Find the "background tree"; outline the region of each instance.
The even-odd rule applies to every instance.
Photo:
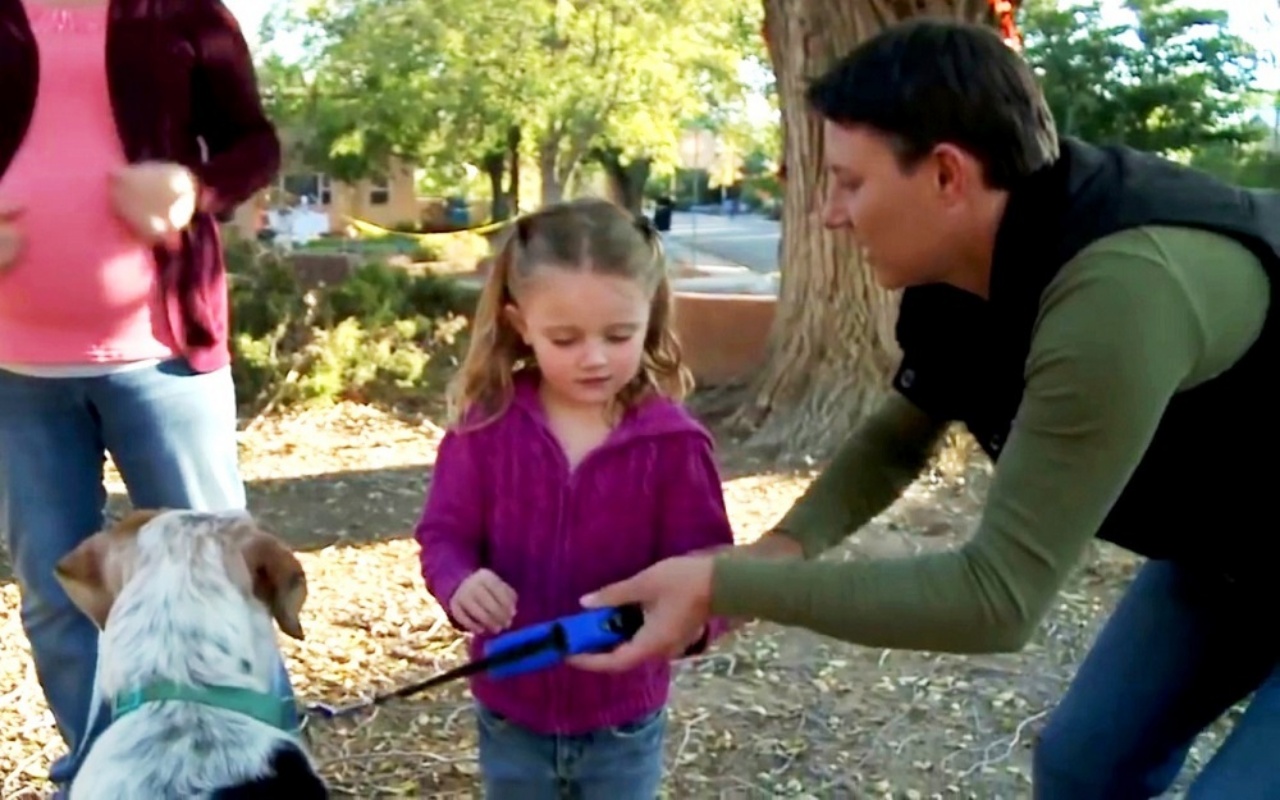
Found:
[[[743,59],[743,31],[760,12],[758,6],[733,0],[603,0],[587,3],[564,0],[511,0],[501,3],[478,3],[473,0],[319,0],[302,10],[273,19],[279,33],[298,34],[305,43],[302,63],[266,71],[267,77],[309,75],[308,88],[286,91],[311,98],[309,104],[272,107],[309,131],[308,157],[339,178],[358,177],[378,169],[391,153],[428,167],[472,162],[490,175],[496,199],[501,199],[501,174],[525,155],[536,165],[543,203],[561,198],[591,157],[607,167],[626,203],[639,205],[631,184],[643,186],[650,165],[675,163],[678,124],[718,103],[732,102],[744,92],[736,72]]]
[[[1165,155],[1188,154],[1212,144],[1242,145],[1257,140],[1260,132],[1249,114],[1259,56],[1253,45],[1228,31],[1228,12],[1189,6],[1178,0],[1128,0],[1126,13],[1108,25],[1100,0],[1078,0],[1068,5],[1050,0],[1028,0],[1022,11],[1022,26],[1026,33],[1025,55],[1037,70],[1060,132],[1098,143],[1114,142]]]
[[[995,13],[987,0],[765,0],[764,34],[775,73],[781,111],[786,170],[781,291],[768,362],[750,389],[751,398],[738,413],[737,421],[756,428],[752,443],[777,455],[826,454],[883,395],[899,355],[894,336],[898,296],[880,289],[864,266],[851,238],[845,231],[827,231],[821,223],[821,203],[827,187],[821,159],[821,122],[807,109],[804,94],[807,82],[860,42],[891,24],[917,16],[928,15],[995,23]]]
[[[442,175],[456,174],[464,164],[473,164],[488,174],[497,217],[504,216],[520,186],[514,178],[504,187],[502,182],[521,140],[518,116],[520,98],[533,89],[534,74],[516,68],[501,42],[517,54],[528,47],[536,32],[521,18],[518,0],[500,7],[454,0],[355,0],[282,7],[264,22],[264,38],[290,35],[301,42],[301,56],[293,63],[274,58],[264,65],[262,81],[273,118],[296,136],[292,148],[305,163],[344,182],[377,175],[392,155]]]
[[[1258,68],[1269,57],[1229,30],[1227,12],[1160,0],[1131,0],[1123,15],[1106,20],[1099,0],[1077,0],[1069,4],[1047,0],[1030,0],[1023,9],[1021,23],[1026,31],[1026,55],[1039,73],[1060,131],[1095,142],[1119,142],[1188,162],[1225,179],[1248,186],[1280,188],[1280,155],[1273,143],[1280,120],[1280,98],[1254,88]]]

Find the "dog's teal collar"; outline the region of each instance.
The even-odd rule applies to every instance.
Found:
[[[287,732],[296,732],[296,711],[293,702],[266,693],[238,687],[216,686],[196,686],[167,681],[159,681],[136,689],[123,692],[112,699],[113,721],[134,711],[148,703],[170,701],[190,702],[240,713]]]

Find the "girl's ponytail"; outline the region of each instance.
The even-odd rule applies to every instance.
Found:
[[[646,331],[641,372],[624,391],[620,399],[626,405],[650,390],[675,400],[683,400],[694,389],[694,378],[683,360],[682,348],[674,332],[674,298],[661,236],[646,217],[636,216],[634,223],[648,246],[650,253],[647,272],[652,277],[653,287],[648,327]]]
[[[501,414],[511,399],[513,392],[513,374],[519,363],[528,354],[526,345],[506,319],[505,309],[512,301],[509,287],[518,236],[512,235],[498,253],[478,299],[468,351],[449,387],[448,396],[450,424],[458,425],[464,422],[482,424]]]

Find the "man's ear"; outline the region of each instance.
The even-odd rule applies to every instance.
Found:
[[[512,327],[526,344],[529,344],[528,337],[528,328],[527,323],[519,307],[514,304],[508,304],[502,308],[503,315],[508,324]]]
[[[106,561],[111,542],[110,533],[100,532],[88,538],[57,562],[55,569],[55,576],[72,602],[95,623],[99,630],[104,630],[115,595],[108,586],[106,578]]]
[[[242,542],[241,550],[251,579],[253,594],[268,607],[283,632],[296,639],[304,639],[304,633],[300,620],[300,615],[307,593],[306,577],[302,565],[290,549],[276,537],[263,531],[255,531]]]
[[[938,188],[949,201],[957,201],[983,186],[983,169],[981,163],[968,152],[952,144],[942,143],[935,146],[931,156],[933,169]]]

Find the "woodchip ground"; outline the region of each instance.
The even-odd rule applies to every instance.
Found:
[[[1072,582],[1031,646],[1017,655],[963,657],[873,650],[766,624],[755,624],[678,672],[669,742],[667,796],[673,798],[968,798],[995,800],[1029,797],[1030,745],[1133,567],[1131,560],[1100,546]],[[410,529],[420,508],[440,432],[434,424],[349,404],[264,419],[242,436],[241,448],[254,512],[301,551],[312,589],[304,619],[307,641],[281,640],[303,701],[342,702],[401,685],[460,662],[463,644],[423,588]],[[478,798],[472,721],[462,687],[454,687],[339,722],[317,721],[313,728],[315,752],[339,797]],[[48,791],[44,771],[61,746],[39,691],[18,617],[18,592],[4,563],[0,566],[0,798],[38,798]],[[970,533],[982,493],[984,470],[975,466],[963,477],[924,477],[906,496],[831,558],[889,556],[954,546]],[[736,530],[744,540],[756,537],[803,491],[811,475],[772,472],[726,445],[721,448],[726,495]],[[113,478],[112,510],[125,508],[121,485]],[[1217,737],[1209,734],[1189,769]]]

